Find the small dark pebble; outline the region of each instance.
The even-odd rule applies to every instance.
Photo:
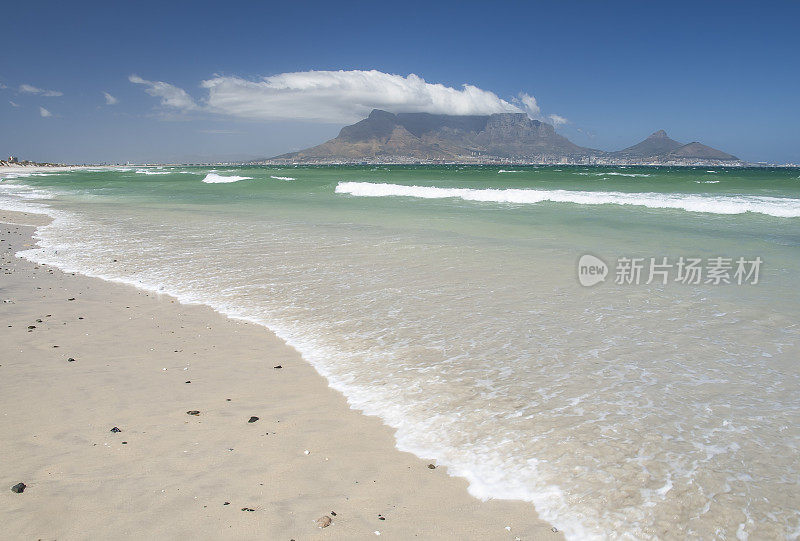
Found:
[[[232,400],[229,398],[225,400],[228,401],[230,402]]]
[[[436,467],[434,464],[429,464],[428,463],[427,468],[432,470],[437,468]]]
[[[34,329],[37,327],[33,325],[30,325],[26,328],[30,329]]]
[[[76,362],[76,359],[70,357],[70,358],[67,359],[67,362]]]
[[[124,444],[127,444],[129,442],[126,441],[124,441],[120,443]]]
[[[273,369],[282,369],[282,365],[277,365],[273,367],[275,368]]]
[[[189,384],[191,383],[191,381],[187,381],[184,383]]]
[[[333,511],[332,511],[329,513],[333,516],[337,516],[337,513]]]
[[[384,521],[386,520],[385,517],[384,517],[380,515],[378,517],[379,520]]]
[[[74,301],[76,299],[74,298],[70,298],[66,300],[70,301]]]
[[[255,511],[255,509],[246,507],[245,507],[241,509],[242,511],[253,512]]]
[[[259,417],[255,416],[251,416],[248,421],[248,423],[254,423],[259,420]]]
[[[189,415],[198,416],[200,415],[200,411],[196,410],[190,410],[186,412]]]
[[[227,501],[222,504],[225,506],[230,505],[230,502],[227,502]]]
[[[20,482],[12,487],[11,488],[12,492],[17,493],[22,493],[27,487],[25,484]]]
[[[122,432],[122,430],[115,426],[109,432],[116,433]]]
[[[551,530],[553,533],[557,533],[559,531],[556,527],[552,527]]]

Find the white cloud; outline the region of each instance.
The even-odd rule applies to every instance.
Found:
[[[18,108],[21,106],[13,101],[9,100],[9,104],[13,107]]]
[[[45,118],[52,117],[52,113],[48,110],[43,107],[39,106],[39,110],[41,117]]]
[[[537,118],[540,117],[540,108],[535,97],[526,93],[520,92],[518,96],[514,101],[515,101],[521,104],[523,109],[533,118]]]
[[[349,122],[362,119],[374,108],[383,109],[393,112],[422,112],[463,115],[520,112],[520,108],[491,92],[466,84],[460,89],[429,83],[417,75],[404,76],[374,71],[353,70],[349,71],[315,71],[284,73],[252,81],[233,76],[219,76],[202,82],[202,86],[208,90],[207,106],[210,111],[236,117],[255,119],[295,119],[331,122]]]
[[[41,89],[31,85],[27,84],[21,84],[19,87],[19,92],[24,93],[39,94],[46,97],[54,97],[63,96],[63,93],[59,91]]]
[[[113,105],[118,103],[118,99],[107,92],[103,92],[103,95],[105,99],[106,104],[109,105]]]
[[[161,105],[178,109],[187,110],[197,109],[197,105],[188,93],[180,88],[165,82],[159,81],[152,81],[146,80],[134,74],[129,76],[129,81],[136,84],[141,84],[146,86],[145,91],[150,95],[161,99]]]
[[[569,120],[559,115],[555,114],[550,114],[548,118],[549,118],[554,126],[557,127],[561,125],[569,123]]]
[[[415,74],[404,76],[372,70],[311,71],[284,73],[254,80],[250,80],[235,76],[216,76],[200,83],[209,92],[205,99],[197,102],[183,89],[162,81],[150,81],[135,75],[128,77],[132,83],[144,85],[146,93],[161,99],[161,105],[182,111],[197,110],[231,117],[256,120],[304,120],[337,123],[348,123],[364,119],[372,109],[384,109],[393,113],[408,112],[460,115],[482,115],[511,112],[526,112],[531,118],[544,119],[536,98],[526,93],[520,93],[509,101],[499,97],[494,93],[465,83],[460,89],[427,82]],[[550,115],[548,119],[557,126],[566,123],[566,119],[558,115]]]

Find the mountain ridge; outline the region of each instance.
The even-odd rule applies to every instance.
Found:
[[[556,132],[554,126],[543,121],[529,118],[526,113],[503,113],[465,116],[422,113],[393,113],[374,108],[365,119],[342,128],[336,137],[313,147],[253,163],[432,163],[443,162],[474,163],[538,163],[712,165],[744,163],[735,156],[697,142],[684,144],[670,138],[664,130],[658,130],[641,142],[619,151],[610,152],[579,146]]]

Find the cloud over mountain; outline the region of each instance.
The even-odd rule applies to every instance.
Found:
[[[524,92],[509,100],[501,98],[493,92],[468,84],[455,88],[436,83],[429,83],[414,73],[406,76],[371,70],[320,71],[308,71],[283,73],[251,80],[236,76],[218,75],[201,82],[200,86],[209,92],[205,98],[196,100],[183,89],[166,82],[146,80],[136,74],[128,77],[132,83],[144,85],[146,93],[161,99],[161,106],[176,111],[198,111],[251,120],[302,120],[333,123],[348,123],[362,118],[375,108],[400,113],[418,112],[454,115],[486,115],[498,113],[525,112],[533,118],[543,118],[535,97]],[[550,119],[557,123],[564,119],[556,114]]]
[[[252,81],[233,76],[220,76],[204,81],[201,85],[209,91],[207,106],[211,111],[237,117],[268,119],[298,119],[331,122],[348,122],[361,118],[376,108],[400,112],[421,112],[463,115],[473,115],[520,111],[519,107],[500,98],[492,92],[467,84],[458,89],[428,82],[414,74],[405,76],[386,73],[375,70],[313,71],[284,73]]]

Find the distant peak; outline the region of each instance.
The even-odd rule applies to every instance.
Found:
[[[668,136],[665,130],[662,129],[655,132],[648,137],[652,138],[667,138]]]
[[[379,118],[392,117],[394,119],[395,115],[386,111],[378,109],[374,109],[369,113],[369,118],[374,118],[372,119]]]

